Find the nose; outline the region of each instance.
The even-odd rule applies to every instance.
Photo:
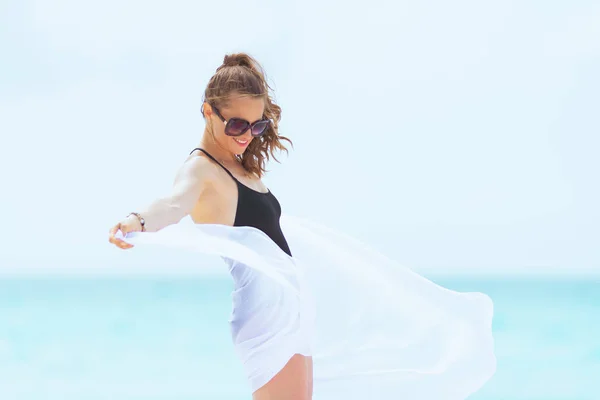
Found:
[[[239,138],[244,140],[248,140],[252,139],[251,130],[250,126],[243,134],[239,136]]]

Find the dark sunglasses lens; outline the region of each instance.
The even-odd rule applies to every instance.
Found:
[[[227,122],[226,130],[225,128],[226,135],[227,134],[233,136],[238,136],[242,134],[248,129],[249,125],[247,121],[241,119],[233,118]]]
[[[269,121],[260,121],[262,122],[258,122],[252,127],[251,134],[254,136],[261,136],[266,130],[269,125]]]

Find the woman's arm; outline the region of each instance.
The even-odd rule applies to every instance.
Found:
[[[210,177],[210,168],[213,166],[203,157],[192,157],[184,163],[176,175],[172,191],[170,195],[156,200],[145,209],[138,211],[141,216],[145,219],[145,231],[154,232],[159,230],[167,226],[178,222],[192,211],[196,203],[206,188]]]
[[[192,157],[186,160],[176,175],[171,195],[154,200],[148,207],[137,212],[145,220],[144,231],[155,232],[167,226],[178,222],[192,211],[196,203],[213,179],[214,165],[203,157]],[[130,215],[109,230],[109,241],[121,248],[126,249],[133,246],[115,237],[116,233],[120,230],[124,235],[129,232],[141,231],[142,227],[139,219],[134,215]]]

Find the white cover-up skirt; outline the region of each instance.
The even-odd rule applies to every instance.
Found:
[[[464,399],[476,391],[494,374],[496,366],[492,333],[493,306],[489,297],[481,293],[459,293],[439,286],[352,238],[305,219],[283,215],[280,223],[294,257],[287,256],[271,239],[258,229],[210,224],[195,224],[189,217],[158,232],[128,234],[125,240],[137,246],[161,245],[221,256],[227,263],[235,284],[230,327],[236,352],[242,362],[253,392],[268,382],[294,354],[312,355],[314,364],[314,400],[400,399],[407,400],[420,399],[443,400]]]

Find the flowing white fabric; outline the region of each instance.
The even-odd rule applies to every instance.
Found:
[[[220,256],[248,267],[271,279],[290,296],[300,298],[301,329],[301,337],[310,336],[314,367],[314,400],[378,398],[383,399],[432,399],[455,400],[464,399],[479,389],[495,373],[496,363],[491,325],[494,306],[488,296],[480,293],[458,293],[439,286],[350,237],[308,220],[284,215],[281,219],[282,229],[291,249],[293,257],[287,255],[261,231],[255,228],[193,223],[189,217],[158,232],[128,234],[125,240],[137,246],[156,245],[187,249]]]

